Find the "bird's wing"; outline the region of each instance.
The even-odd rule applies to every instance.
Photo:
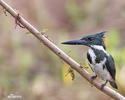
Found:
[[[116,72],[114,60],[110,54],[108,57],[107,55],[107,59],[105,65],[110,74],[115,81],[115,76]]]

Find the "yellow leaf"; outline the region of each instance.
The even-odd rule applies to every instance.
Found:
[[[68,64],[64,63],[62,69],[62,75],[64,83],[64,84],[69,85],[73,84],[72,83],[72,78],[70,72],[68,75],[67,73],[69,69],[70,66]],[[66,76],[66,74],[67,74],[67,75]]]

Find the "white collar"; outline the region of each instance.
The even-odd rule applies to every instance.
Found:
[[[91,47],[96,49],[105,51],[103,47],[104,46],[96,45],[92,45]]]

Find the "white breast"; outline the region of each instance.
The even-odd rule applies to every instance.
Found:
[[[94,51],[90,48],[88,51],[88,52],[90,55],[92,59],[92,63],[95,64],[96,55],[95,55]]]
[[[92,59],[92,64],[89,63],[90,66],[97,76],[101,78],[103,80],[112,80],[111,76],[107,70],[106,65],[104,69],[103,68],[104,63],[105,65],[106,59],[105,57],[100,63],[95,63],[96,56],[93,50],[91,49],[89,49],[88,52],[90,55]]]

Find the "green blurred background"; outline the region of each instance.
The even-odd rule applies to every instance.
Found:
[[[14,18],[7,13],[7,17],[3,12],[0,6],[0,100],[8,100],[10,95],[21,96],[22,99],[27,100],[101,100],[112,100],[111,98],[104,94],[99,91],[89,83],[77,73],[75,71],[75,79],[73,82],[69,74],[66,78],[65,75],[68,70],[69,66],[65,63],[53,53],[31,34],[26,34],[28,31],[17,26],[15,30],[15,22]],[[118,92],[119,92],[125,96],[125,34],[125,0],[4,0],[9,4],[27,20],[40,31],[46,31],[46,35],[59,47],[75,60],[83,66],[87,66],[86,53],[89,48],[82,46],[66,46],[59,44],[63,41],[65,41],[79,38],[88,34],[100,32],[100,31],[104,30],[108,31],[105,36],[105,43],[107,47],[107,51],[112,54],[115,60],[117,72],[116,79],[119,88]],[[93,74],[89,67],[87,71]],[[103,82],[100,79],[99,82]],[[109,88],[111,86],[108,84]]]

